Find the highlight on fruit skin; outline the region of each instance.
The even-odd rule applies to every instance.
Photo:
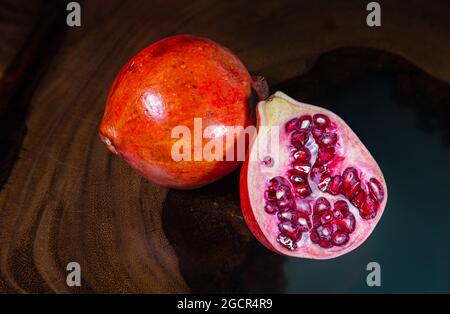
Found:
[[[351,251],[363,243],[371,233],[379,221],[386,205],[388,195],[385,181],[379,166],[361,141],[345,122],[335,114],[325,109],[296,101],[281,92],[277,92],[265,101],[261,101],[257,106],[258,132],[251,144],[247,158],[242,167],[240,180],[241,204],[244,217],[250,229],[259,241],[268,248],[280,254],[296,257],[316,259],[328,259],[337,257]],[[279,146],[277,151],[270,151],[261,157],[257,146],[265,144],[272,126],[279,130]]]
[[[235,144],[236,138],[232,141],[224,141],[229,131],[228,126],[240,126],[244,128],[254,124],[251,105],[256,105],[255,97],[264,97],[268,94],[266,83],[257,78],[253,79],[241,61],[229,50],[210,40],[190,35],[176,35],[156,42],[135,55],[121,70],[115,79],[108,96],[104,115],[99,128],[100,138],[110,151],[124,159],[136,170],[149,180],[166,187],[185,189],[197,188],[217,180],[239,167],[241,162],[237,160],[227,161],[209,161],[195,158],[195,147],[202,149],[212,139],[224,142],[224,154]],[[181,135],[172,133],[178,125],[190,131],[191,139],[188,160],[173,160],[172,150]],[[208,139],[200,138],[200,143],[194,142],[194,118],[201,122],[200,133],[208,126],[215,125],[220,132],[214,133]]]

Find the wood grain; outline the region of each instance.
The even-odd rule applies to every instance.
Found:
[[[408,2],[408,7],[395,2],[383,2],[383,26],[377,29],[366,27],[365,1],[330,2],[326,1],[188,1],[110,1],[90,0],[83,4],[82,28],[70,29],[51,65],[33,95],[26,122],[27,131],[17,160],[0,195],[0,292],[151,292],[278,291],[283,289],[282,258],[265,251],[252,239],[240,215],[235,181],[232,176],[213,186],[197,191],[169,191],[144,180],[123,162],[107,152],[98,139],[97,130],[110,84],[121,67],[130,57],[149,44],[163,37],[179,33],[191,33],[208,37],[225,45],[235,52],[252,71],[264,74],[272,84],[293,89],[300,83],[295,80],[310,69],[319,55],[339,47],[356,46],[375,48],[400,56],[441,82],[450,82],[449,3],[437,0],[431,7],[418,0]],[[80,262],[82,269],[82,287],[70,289],[65,282],[65,265],[72,261]],[[274,267],[272,287],[264,288],[271,283],[253,283],[265,268],[251,256],[260,256]],[[190,238],[206,241],[205,250]],[[5,56],[1,64],[9,63],[11,58]],[[183,206],[193,214],[187,216]]]

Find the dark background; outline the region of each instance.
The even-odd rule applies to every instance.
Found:
[[[0,5],[0,286],[0,292],[366,292],[450,292],[449,209],[448,179],[450,172],[446,166],[450,156],[450,6],[448,1],[381,1],[382,27],[366,26],[366,1],[146,1],[96,0],[82,1],[82,27],[66,27],[65,1],[1,0]],[[360,137],[382,168],[389,190],[389,200],[383,217],[370,238],[358,249],[334,260],[318,261],[281,257],[263,248],[248,231],[240,211],[237,172],[212,185],[193,191],[168,190],[145,181],[122,161],[108,153],[98,139],[97,130],[110,84],[123,64],[142,48],[164,37],[182,33],[190,33],[210,38],[233,50],[250,69],[267,77],[272,92],[280,89],[296,99],[326,107],[341,116]],[[65,283],[66,263],[78,261],[82,268],[82,287],[70,289]],[[373,260],[381,265],[382,287],[371,288],[366,285],[366,265]]]

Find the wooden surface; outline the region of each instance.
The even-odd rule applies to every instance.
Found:
[[[194,191],[171,191],[147,182],[104,148],[98,139],[97,130],[108,90],[119,69],[133,55],[152,42],[172,34],[191,33],[208,37],[230,48],[240,57],[250,70],[264,75],[272,86],[282,88],[293,96],[314,97],[330,84],[335,84],[362,70],[373,71],[384,69],[401,72],[404,90],[437,94],[447,100],[450,80],[450,5],[445,1],[436,1],[433,6],[417,0],[402,5],[400,1],[382,2],[382,28],[368,28],[364,1],[219,1],[110,1],[90,0],[83,3],[82,28],[67,29],[54,54],[50,48],[51,63],[39,69],[38,85],[18,79],[15,88],[32,91],[29,98],[1,98],[1,121],[14,121],[2,133],[24,135],[7,137],[7,149],[17,144],[20,149],[2,157],[2,172],[6,180],[0,192],[0,292],[211,292],[222,291],[273,292],[282,291],[286,283],[282,268],[283,258],[266,251],[251,236],[240,213],[236,173],[211,186]],[[43,5],[40,1],[21,1],[17,6],[3,0],[0,4],[0,32],[7,35],[0,38],[0,86],[9,86],[14,58],[31,70],[31,60],[17,58],[24,50],[22,44],[32,41],[30,21],[34,23],[50,12],[36,9]],[[78,261],[82,268],[82,287],[70,289],[65,282],[65,265],[72,261]],[[335,51],[314,65],[319,56],[337,48],[349,46],[376,48]],[[17,15],[28,16],[21,20]]]

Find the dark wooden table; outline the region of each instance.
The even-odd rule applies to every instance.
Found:
[[[166,36],[182,33],[190,33],[208,37],[228,47],[238,55],[251,71],[263,74],[274,89],[281,88],[300,97],[312,99],[330,84],[336,84],[363,71],[395,71],[401,74],[403,90],[447,99],[450,79],[450,6],[448,1],[433,1],[432,5],[419,0],[382,2],[382,26],[371,28],[366,25],[366,1],[205,1],[90,0],[82,2],[82,27],[68,28],[65,24],[66,9],[57,1],[24,1],[2,0],[0,4],[0,115],[1,130],[0,203],[0,292],[177,292],[198,291],[211,292],[248,291],[255,292],[282,291],[285,284],[281,258],[262,248],[248,232],[240,212],[236,174],[208,187],[194,191],[173,191],[147,182],[116,157],[108,153],[98,139],[97,128],[102,115],[106,96],[113,79],[125,62],[142,48]],[[80,263],[82,270],[82,287],[71,288],[66,285],[66,264],[73,261]]]

